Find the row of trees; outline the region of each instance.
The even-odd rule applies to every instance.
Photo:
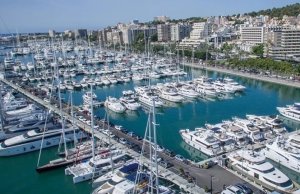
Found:
[[[281,18],[285,15],[290,16],[296,16],[300,14],[300,3],[295,3],[297,4],[288,5],[284,7],[278,8],[269,9],[265,10],[261,10],[257,12],[251,12],[247,14],[253,17],[261,15],[269,15],[271,18],[276,17]]]
[[[245,69],[252,70],[262,71],[279,74],[286,75],[300,75],[300,66],[298,65],[294,65],[288,62],[284,61],[276,61],[272,59],[268,58],[257,58],[255,59],[251,58],[243,60],[241,60],[237,58],[231,58],[233,59],[228,59],[228,65],[232,67],[233,68]]]

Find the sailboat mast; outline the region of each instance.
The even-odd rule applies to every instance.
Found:
[[[1,84],[0,88],[1,86],[0,93],[0,109],[1,123],[1,130],[4,131],[4,120],[3,113],[4,115],[3,104],[2,92],[3,90],[3,83],[1,83]]]
[[[70,97],[71,109],[72,125],[74,133],[74,147],[76,145],[77,141],[75,129],[74,124],[74,118],[73,103],[73,92],[71,89],[70,93]]]
[[[55,61],[56,73],[56,77],[58,85],[58,89],[59,103],[59,110],[61,119],[62,127],[62,133],[64,145],[64,148],[65,156],[67,156],[67,149],[65,135],[65,124],[64,117],[62,111],[61,93],[60,86],[60,81],[59,76],[58,65],[56,61],[56,55],[54,54]]]
[[[155,182],[156,192],[157,194],[159,193],[158,184],[159,184],[158,179],[158,172],[157,155],[157,147],[156,130],[156,124],[155,107],[155,101],[153,98],[153,117],[152,115],[153,119],[152,123],[153,125],[153,135],[154,145],[155,151],[154,149],[155,165]]]
[[[90,102],[91,108],[90,106],[91,110],[91,122],[92,138],[92,153],[93,161],[95,161],[95,147],[94,132],[94,119],[93,104],[93,96],[92,98],[93,94],[93,89],[92,85],[90,85],[91,89],[91,104]]]

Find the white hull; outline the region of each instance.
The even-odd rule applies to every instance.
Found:
[[[294,171],[298,173],[300,173],[300,164],[299,160],[296,159],[291,156],[287,156],[289,155],[286,153],[280,153],[279,151],[275,151],[272,149],[266,149],[266,147],[263,151],[264,155],[268,158]]]
[[[211,157],[214,156],[215,156],[215,155],[211,149],[207,149],[206,147],[202,146],[202,144],[194,142],[195,141],[191,141],[188,134],[180,133],[180,134],[184,141],[186,143],[192,147],[198,150],[206,155]]]
[[[22,154],[38,150],[40,149],[42,140],[38,140],[36,141],[30,142],[14,146],[3,148],[1,146],[0,151],[0,156],[10,156]],[[59,145],[60,142],[62,142],[61,137],[61,135],[53,137],[44,139],[42,148],[46,148],[54,146]],[[70,134],[66,134],[66,142],[69,142],[73,140],[74,138],[74,134],[72,133]],[[80,138],[84,136],[82,132],[78,132],[80,133],[77,133],[77,138]]]
[[[173,102],[182,102],[183,101],[183,97],[176,95],[177,96],[173,96],[165,94],[161,94],[160,97],[161,98],[165,100],[167,100]]]
[[[283,116],[293,120],[295,120],[299,122],[300,122],[300,115],[295,114],[286,112],[285,109],[286,108],[277,108],[280,114],[283,115]]]

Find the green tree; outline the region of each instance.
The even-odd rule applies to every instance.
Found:
[[[252,47],[252,53],[258,56],[263,57],[264,49],[264,45],[263,44],[259,44],[256,46]]]

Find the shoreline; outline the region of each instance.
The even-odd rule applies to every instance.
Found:
[[[198,64],[186,63],[183,65],[186,66],[204,70],[206,70],[218,72],[228,74],[251,79],[268,82],[281,85],[297,88],[299,88],[300,90],[300,82],[290,80],[286,80],[277,78],[263,76],[255,74],[245,73],[223,68],[208,66]]]

